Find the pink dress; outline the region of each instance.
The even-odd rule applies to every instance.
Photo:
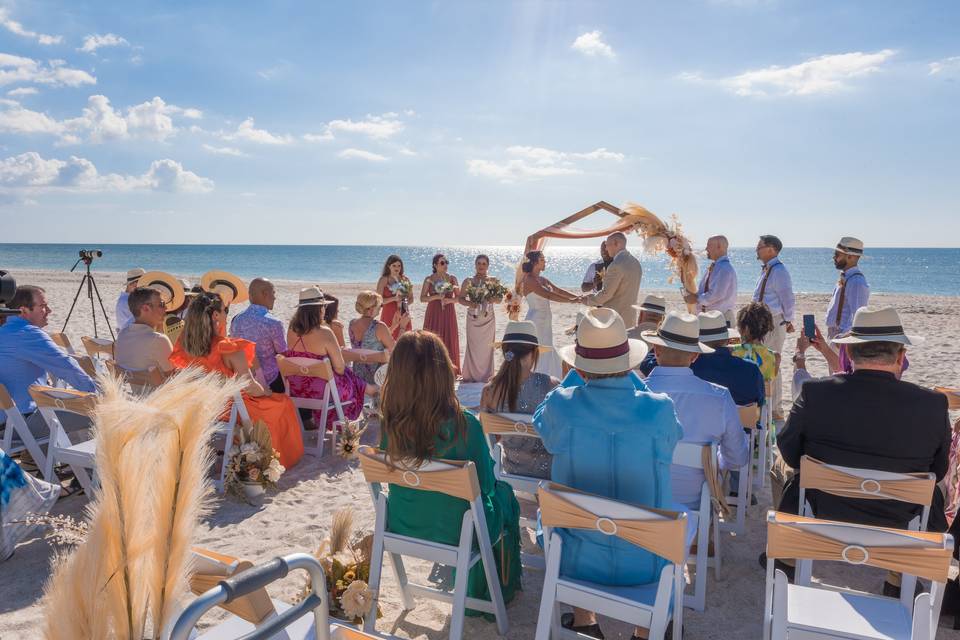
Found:
[[[346,368],[343,374],[334,374],[334,379],[343,408],[344,417],[348,420],[356,420],[362,412],[367,383],[350,369]],[[302,376],[289,376],[287,380],[291,397],[323,399],[327,382],[321,378]],[[321,359],[326,358],[310,352],[289,350],[281,354],[286,357],[295,357]],[[331,430],[335,421],[339,419],[335,410],[331,408],[328,412],[326,428]],[[313,413],[315,424],[319,425],[323,412],[315,409]]]
[[[428,304],[425,314],[423,329],[437,335],[446,347],[457,377],[460,375],[460,357],[459,336],[457,320],[456,304],[449,304],[444,306],[440,300],[432,300]],[[436,295],[434,288],[434,280],[430,280],[428,295]],[[447,298],[453,299],[456,295],[452,291],[446,294]]]

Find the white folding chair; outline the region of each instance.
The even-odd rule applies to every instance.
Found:
[[[648,629],[650,638],[663,638],[668,624],[673,619],[673,640],[680,640],[682,632],[683,598],[683,567],[697,526],[694,514],[643,508],[595,495],[581,492],[555,483],[542,482],[538,494],[541,510],[547,563],[535,640],[558,640],[563,637],[556,606],[558,602],[588,610]],[[593,530],[608,536],[615,536],[666,559],[669,563],[662,569],[658,580],[647,585],[625,586],[610,586],[565,577],[560,574],[562,551],[562,538],[553,528]]]
[[[119,378],[128,385],[133,392],[139,394],[151,391],[162,384],[164,380],[162,372],[156,367],[152,367],[145,369],[128,369],[120,366],[113,360],[108,360],[104,363],[108,373],[114,377]]]
[[[114,360],[114,341],[106,338],[82,336],[81,340],[87,354],[96,361]]]
[[[87,470],[95,471],[95,440],[91,438],[74,444],[61,424],[57,413],[62,411],[91,418],[97,399],[96,394],[60,388],[32,385],[29,392],[50,432],[43,476],[49,479],[55,478],[54,469],[57,464],[66,464],[70,467],[79,483],[89,497],[93,495],[94,482]]]
[[[769,472],[772,467],[773,459],[773,452],[775,445],[775,427],[772,415],[772,394],[773,390],[771,382],[765,382],[765,401],[760,410],[760,431],[756,436],[758,444],[758,455],[755,462],[756,468],[753,475],[753,486],[756,491],[769,485]]]
[[[322,412],[320,423],[317,427],[317,446],[311,449],[318,457],[323,455],[324,443],[328,415],[331,408],[335,411],[338,421],[344,425],[347,421],[342,407],[352,404],[352,400],[345,403],[341,401],[330,360],[326,358],[320,359],[297,357],[286,357],[277,355],[277,362],[280,373],[283,378],[286,392],[298,409],[308,409]],[[287,378],[290,376],[316,377],[325,380],[324,393],[321,399],[292,396]],[[337,429],[335,425],[331,430],[331,450],[335,450],[337,435]],[[303,425],[298,413],[302,431]]]
[[[697,551],[694,560],[695,573],[693,594],[684,594],[684,605],[698,611],[704,611],[705,605],[707,570],[712,566],[715,578],[720,579],[721,564],[720,511],[724,510],[726,505],[717,472],[717,445],[680,442],[675,447],[672,465],[702,470],[705,477],[701,490],[699,506],[695,513],[697,517]],[[709,554],[711,531],[714,545],[712,560]]]
[[[31,431],[25,418],[20,412],[6,388],[0,383],[0,410],[5,416],[5,421],[3,425],[3,435],[0,447],[8,454],[12,455],[25,450],[30,454],[45,480],[49,482],[51,478],[46,475],[46,457],[41,446],[49,441],[49,437],[44,435],[38,437]]]
[[[416,469],[391,466],[382,451],[364,445],[359,450],[360,465],[374,499],[376,518],[369,584],[374,596],[369,615],[365,618],[364,631],[374,633],[384,553],[389,553],[401,593],[404,611],[415,607],[413,595],[453,603],[449,637],[453,640],[461,640],[463,633],[465,609],[469,608],[494,614],[499,634],[504,635],[508,632],[508,622],[492,547],[498,541],[490,539],[480,495],[480,488],[474,464],[468,461],[437,460],[428,462]],[[459,545],[450,545],[392,533],[386,520],[389,495],[384,490],[385,483],[426,491],[434,491],[465,500]],[[453,593],[408,582],[402,559],[404,555],[455,567],[456,571]],[[481,562],[492,599],[488,601],[468,597],[466,592],[469,571],[477,562]],[[474,536],[477,540],[479,551],[473,549]]]
[[[909,531],[820,520],[770,511],[767,516],[767,558],[763,629],[764,640],[795,638],[918,640],[934,640],[945,586],[949,575],[954,539],[948,534]],[[789,584],[784,573],[774,568],[776,559],[832,561],[876,567],[903,573],[904,578],[900,598],[890,598],[818,583]],[[914,597],[914,585],[918,577],[932,581],[931,590]]]
[[[233,445],[234,433],[239,423],[243,425],[253,425],[243,400],[242,393],[238,392],[234,395],[226,420],[218,420],[215,430],[216,435],[223,435],[224,439],[223,452],[218,479],[215,483],[215,488],[218,493],[222,493],[225,488],[225,477]]]
[[[738,471],[737,496],[726,495],[726,499],[729,505],[735,508],[734,520],[721,523],[721,530],[732,531],[738,535],[743,535],[745,531],[745,520],[747,511],[751,503],[753,492],[753,453],[758,434],[757,423],[760,417],[760,408],[755,404],[738,406],[741,424],[748,434],[748,461]]]

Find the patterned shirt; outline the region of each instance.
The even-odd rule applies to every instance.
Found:
[[[264,381],[269,385],[280,374],[276,360],[276,354],[282,354],[287,348],[283,323],[269,312],[265,307],[255,304],[250,304],[248,308],[233,319],[231,325],[230,336],[245,339],[255,343],[256,347],[256,354],[262,370]]]

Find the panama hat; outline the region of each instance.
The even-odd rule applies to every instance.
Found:
[[[558,350],[560,357],[575,368],[589,373],[602,374],[614,374],[626,372],[637,367],[649,351],[647,347],[641,340],[628,339],[626,326],[621,316],[612,309],[601,307],[587,310],[577,327],[576,343]]]
[[[131,283],[138,282],[141,277],[146,273],[144,269],[137,267],[139,268],[134,268],[127,271],[125,285],[126,286],[130,285]]]
[[[536,325],[531,321],[509,321],[505,327],[504,333],[501,341],[493,343],[495,347],[502,347],[503,345],[516,344],[535,346],[542,352],[549,351],[552,347],[540,345],[536,329]]]
[[[664,297],[653,294],[649,294],[644,299],[642,303],[638,305],[632,305],[634,309],[662,315],[666,315],[666,300]]]
[[[864,246],[862,241],[853,237],[843,237],[837,245],[836,250],[841,253],[858,256],[862,256],[864,252]]]
[[[924,343],[924,338],[905,334],[900,317],[897,311],[893,307],[879,308],[866,306],[858,309],[854,317],[852,329],[845,337],[834,338],[832,342],[838,344],[858,344],[870,342],[892,342],[907,345],[918,345]]]
[[[171,311],[179,308],[183,303],[185,298],[183,289],[181,284],[175,277],[168,273],[159,271],[151,271],[141,275],[138,281],[137,287],[151,288],[159,292],[162,300],[167,311]]]
[[[717,310],[710,310],[712,311],[701,312],[698,316],[700,340],[706,343],[732,339],[741,337],[739,333],[736,329],[731,328],[727,325],[727,321],[723,313]]]
[[[203,290],[219,294],[223,300],[224,304],[228,306],[235,303],[241,303],[248,300],[248,293],[246,284],[237,276],[231,273],[223,271],[213,270],[204,274],[201,279],[201,286]]]
[[[700,325],[698,317],[688,313],[670,311],[656,331],[646,331],[641,334],[643,340],[649,344],[656,345],[687,352],[698,353],[713,353],[714,349],[700,342]]]
[[[296,306],[298,308],[308,306],[325,306],[333,302],[326,298],[324,293],[318,286],[312,286],[301,289],[299,295],[299,300]]]

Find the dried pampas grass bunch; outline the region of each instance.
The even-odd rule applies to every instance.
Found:
[[[71,553],[57,558],[45,591],[45,637],[51,640],[97,638],[131,640],[158,636],[178,610],[179,600],[188,590],[190,548],[209,487],[207,473],[212,457],[210,446],[211,429],[229,399],[243,384],[197,370],[186,370],[145,396],[135,398],[125,391],[122,382],[109,376],[100,379],[102,395],[95,412],[96,468],[100,483],[87,510],[88,533],[86,540]]]

